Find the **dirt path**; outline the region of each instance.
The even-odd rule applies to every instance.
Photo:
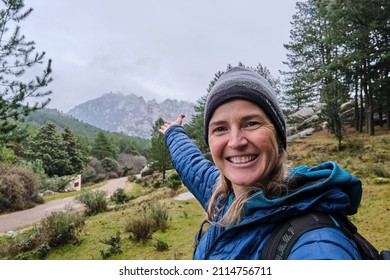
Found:
[[[16,230],[21,228],[26,227],[38,222],[45,217],[51,213],[55,211],[60,211],[65,209],[66,207],[71,206],[74,208],[78,208],[82,206],[81,204],[76,201],[74,197],[70,197],[66,198],[53,200],[37,206],[33,208],[29,209],[8,214],[0,215],[0,236],[12,230]],[[99,188],[99,189],[107,191],[107,194],[110,195],[118,188],[130,188],[132,184],[127,181],[127,177],[120,178],[111,180],[106,184]]]

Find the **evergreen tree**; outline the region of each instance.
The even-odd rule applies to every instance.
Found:
[[[287,61],[283,63],[289,67],[289,71],[281,72],[284,76],[284,82],[287,88],[286,93],[288,102],[287,105],[292,111],[298,110],[305,106],[319,101],[320,92],[317,86],[320,81],[319,75],[322,73],[320,67],[326,62],[325,55],[327,51],[323,40],[324,24],[318,14],[315,4],[313,0],[309,0],[305,2],[296,2],[296,8],[297,12],[293,15],[292,28],[290,31],[290,42],[283,45],[287,50]]]
[[[103,132],[99,132],[95,138],[94,143],[92,150],[92,155],[98,159],[101,160],[105,158],[115,158],[113,149],[108,139],[104,133]]]
[[[39,129],[37,133],[30,142],[29,148],[26,152],[27,157],[32,161],[40,160],[42,162],[45,173],[50,177],[55,175],[59,176],[70,175],[72,170],[71,163],[68,156],[66,149],[64,149],[64,144],[62,140],[61,136],[58,132],[55,124],[51,123],[47,123]]]
[[[390,9],[390,2],[386,0],[375,0],[371,1],[361,0],[335,0],[329,1],[309,0],[305,2],[297,2],[297,13],[293,16],[292,29],[290,33],[291,42],[284,45],[288,51],[286,64],[291,68],[286,74],[285,82],[288,87],[287,93],[291,96],[290,100],[296,105],[302,102],[309,103],[311,99],[329,102],[333,110],[324,110],[332,114],[327,117],[331,124],[335,114],[336,105],[354,96],[355,104],[356,127],[361,131],[363,126],[363,120],[365,118],[367,134],[374,135],[374,124],[373,119],[374,113],[382,116],[390,111],[390,72],[390,31],[389,27]],[[333,98],[338,98],[336,103]]]
[[[18,140],[26,136],[25,129],[20,127],[23,118],[31,112],[42,108],[47,105],[50,99],[38,102],[31,106],[28,101],[32,98],[41,98],[50,95],[52,91],[40,91],[45,87],[53,80],[50,76],[51,70],[51,61],[49,59],[46,67],[43,72],[42,76],[36,76],[34,80],[28,81],[23,77],[27,70],[44,62],[45,52],[39,53],[35,52],[35,45],[34,41],[27,41],[24,35],[21,35],[19,23],[27,18],[32,12],[31,8],[24,10],[24,0],[4,0],[0,2],[1,9],[0,12],[0,110],[0,144],[13,140]]]
[[[72,174],[76,174],[81,172],[83,168],[83,163],[81,159],[81,155],[77,147],[77,142],[76,138],[73,133],[70,129],[69,127],[65,127],[62,134],[62,139],[67,156],[70,162],[70,168],[69,173]]]
[[[163,176],[163,180],[165,180],[166,174],[166,170],[170,169],[172,168],[171,159],[168,149],[165,143],[164,137],[159,131],[160,127],[165,123],[160,117],[155,123],[152,130],[151,148],[150,153],[148,158],[149,160],[149,164],[152,168],[156,169],[161,172],[162,172]]]
[[[203,133],[204,121],[204,113],[205,105],[207,98],[207,94],[198,99],[196,105],[194,106],[195,112],[190,122],[184,125],[185,128],[188,135],[193,141],[196,146],[205,154],[208,152],[208,147],[204,139]]]

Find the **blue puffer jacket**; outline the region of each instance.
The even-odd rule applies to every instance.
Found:
[[[356,178],[332,162],[327,162],[310,169],[304,166],[293,169],[290,176],[298,177],[299,186],[289,195],[275,199],[267,199],[262,192],[256,193],[244,207],[245,216],[240,223],[227,228],[211,225],[202,238],[194,254],[194,259],[260,259],[263,246],[276,226],[287,218],[306,211],[318,211],[328,213],[344,212],[348,214],[355,214],[359,205],[362,193],[361,182]],[[172,158],[172,162],[182,181],[198,200],[205,210],[220,173],[213,163],[206,159],[188,137],[182,127],[174,125],[168,128],[165,134],[165,139]],[[346,237],[338,228],[321,228],[305,233],[297,242],[292,249],[289,259],[362,259],[354,242]],[[221,212],[221,216],[229,206],[229,201]]]

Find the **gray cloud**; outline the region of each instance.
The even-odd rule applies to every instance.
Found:
[[[53,58],[52,102],[48,105],[66,112],[76,105],[111,91],[126,94],[135,93],[149,99],[154,98],[158,99],[173,98],[195,102],[199,98],[205,94],[209,82],[217,71],[224,70],[229,63],[235,65],[240,61],[249,66],[255,66],[260,62],[269,68],[275,77],[283,67],[282,61],[286,59],[283,44],[289,41],[290,22],[294,12],[295,2],[282,0],[265,1],[253,0],[234,1],[230,0],[198,0],[194,1],[172,0],[114,1],[80,0],[55,1],[49,0],[31,0],[24,3],[35,10],[22,24],[22,32],[27,38],[36,42],[37,49],[47,53],[47,58]]]

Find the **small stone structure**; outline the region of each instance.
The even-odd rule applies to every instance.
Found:
[[[76,191],[81,191],[81,175],[79,174],[72,178],[71,177],[71,181],[68,184],[64,189],[65,192]]]

